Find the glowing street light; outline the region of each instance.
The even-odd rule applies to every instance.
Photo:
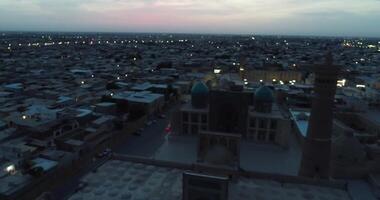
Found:
[[[337,80],[337,86],[340,87],[341,87],[345,86],[346,82],[346,79],[340,79],[342,80]],[[341,86],[339,86],[339,85],[340,85]]]
[[[357,88],[365,88],[367,86],[360,84],[356,85]]]
[[[10,174],[15,174],[16,170],[15,165],[11,164],[12,165],[7,166],[5,169],[6,172]]]

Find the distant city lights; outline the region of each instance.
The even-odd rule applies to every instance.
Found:
[[[357,84],[356,87],[359,88],[365,88],[366,86],[361,84]]]
[[[346,79],[340,79],[342,80],[337,80],[337,86],[340,87],[344,87],[346,83]]]
[[[221,69],[214,69],[214,73],[217,74],[221,73]]]
[[[6,172],[10,174],[15,174],[16,170],[15,165],[11,164],[12,165],[7,166],[5,169]]]
[[[297,80],[292,80],[288,82],[292,85],[295,85],[296,81]]]

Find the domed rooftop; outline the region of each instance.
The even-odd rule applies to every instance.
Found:
[[[209,89],[208,89],[207,85],[200,81],[199,81],[197,82],[196,82],[193,86],[191,90],[191,94],[207,94],[209,93]]]
[[[274,100],[273,93],[271,89],[268,87],[266,86],[262,86],[256,90],[255,93],[255,101],[268,102],[273,102]]]
[[[203,82],[199,81],[198,80],[193,86],[191,90],[191,103],[193,107],[198,108],[203,108],[207,107],[208,102],[208,98],[209,90],[207,86]]]

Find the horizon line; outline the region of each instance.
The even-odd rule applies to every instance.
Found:
[[[169,32],[159,31],[155,32],[149,31],[73,31],[65,30],[61,31],[43,30],[0,30],[3,33],[7,32],[16,33],[74,33],[97,34],[166,34],[189,35],[218,35],[241,36],[265,36],[280,37],[278,36],[287,37],[309,37],[332,38],[357,38],[376,39],[380,39],[380,36],[357,36],[349,35],[345,36],[341,35],[325,35],[303,34],[285,34],[263,33],[225,33],[227,32],[222,33],[200,32]]]

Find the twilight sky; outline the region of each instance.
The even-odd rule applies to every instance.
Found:
[[[92,31],[101,32],[106,31],[129,32],[174,32],[197,33],[238,33],[261,34],[285,34],[347,36],[369,36],[380,37],[380,0],[0,0],[0,30],[35,31]]]

